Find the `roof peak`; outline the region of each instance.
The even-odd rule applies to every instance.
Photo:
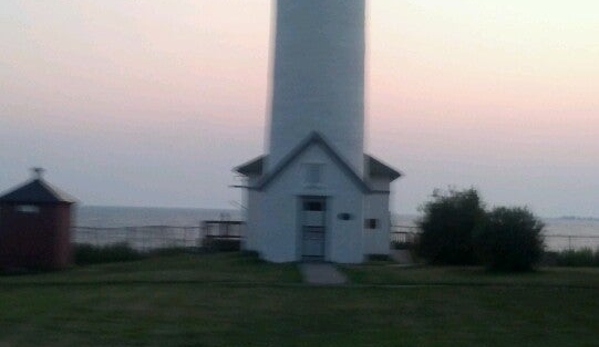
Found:
[[[0,202],[7,203],[23,203],[56,204],[71,204],[76,202],[76,199],[58,189],[43,179],[42,176],[44,169],[35,167],[31,169],[33,176],[32,178],[19,186],[10,190],[4,194],[0,196]]]
[[[257,182],[256,187],[260,190],[265,188],[300,155],[312,145],[318,145],[328,154],[331,159],[339,165],[341,169],[347,173],[349,177],[363,192],[368,193],[372,191],[371,187],[364,180],[348,162],[342,157],[337,152],[328,142],[323,135],[316,131],[313,131],[290,152],[281,160],[264,176]]]

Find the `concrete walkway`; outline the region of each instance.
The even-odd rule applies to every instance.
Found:
[[[334,265],[325,263],[303,263],[299,265],[300,271],[301,272],[305,283],[316,285],[339,285],[347,283],[347,279],[345,275],[336,269]]]
[[[411,253],[409,250],[392,250],[390,256],[393,260],[399,264],[406,265],[413,265],[414,263]]]

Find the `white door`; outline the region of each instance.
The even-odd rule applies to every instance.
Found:
[[[302,199],[301,219],[302,237],[302,258],[305,260],[321,261],[325,259],[326,224],[326,202],[325,198],[319,197],[306,197]]]

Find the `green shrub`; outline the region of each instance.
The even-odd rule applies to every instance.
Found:
[[[545,225],[527,209],[518,207],[514,208],[499,207],[489,212],[484,220],[477,229],[475,235],[475,244],[480,258],[488,269],[500,271],[529,271],[538,263],[542,256],[544,247],[542,231]]]
[[[599,266],[599,248],[593,252],[593,250],[589,248],[583,248],[585,249],[573,250],[568,250],[557,252],[556,256],[556,260],[555,264],[558,266],[577,267],[584,267]]]
[[[476,263],[476,256],[473,241],[473,235],[474,231],[484,219],[485,214],[484,207],[478,193],[475,189],[470,189],[459,191],[451,189],[446,193],[436,190],[433,195],[433,200],[425,204],[421,209],[425,215],[416,223],[422,232],[419,240],[418,253],[429,262],[435,264],[458,265],[470,265]]]
[[[74,263],[80,265],[93,264],[115,262],[119,262],[139,260],[145,257],[146,255],[139,251],[133,249],[126,243],[118,243],[116,244],[103,246],[81,245],[76,245],[74,249]]]

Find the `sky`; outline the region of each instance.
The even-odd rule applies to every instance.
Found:
[[[264,153],[267,116],[272,12],[271,0],[69,1],[2,0],[0,8],[0,190],[6,190],[29,178],[28,168],[39,165],[47,169],[46,178],[88,205],[236,208],[241,200],[241,191],[229,187],[239,182],[231,168]],[[415,214],[436,188],[477,188],[488,205],[528,206],[540,216],[599,216],[599,3],[591,0],[370,0],[368,4],[367,37],[366,150],[406,174],[392,186],[392,210],[404,214]]]

